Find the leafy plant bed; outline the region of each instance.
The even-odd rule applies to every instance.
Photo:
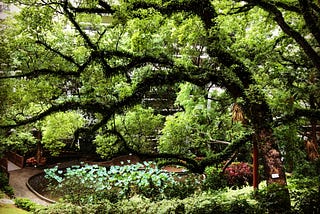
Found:
[[[83,205],[77,205],[65,202],[61,202],[45,208],[35,213],[42,213],[40,214],[51,213],[83,213],[87,214],[100,213],[151,213],[149,214],[158,213],[204,213],[217,213],[221,214],[240,213],[264,213],[255,200],[250,199],[253,191],[251,187],[247,187],[239,190],[226,189],[218,191],[197,193],[183,199],[174,198],[170,199],[165,199],[157,201],[153,201],[144,197],[138,196],[134,196],[129,199],[121,200],[112,204],[109,200],[102,200],[94,204],[90,203]]]
[[[66,168],[60,168],[57,166],[45,170],[45,172],[34,176],[29,180],[29,185],[38,193],[46,198],[57,201],[61,198],[76,204],[81,204],[99,200],[106,198],[113,202],[136,195],[141,195],[152,200],[156,200],[175,197],[182,198],[194,193],[198,188],[201,181],[201,176],[195,176],[189,173],[183,172],[180,168],[178,173],[173,173],[158,169],[152,162],[144,162],[130,165],[103,167],[95,165],[81,164],[83,165],[76,165]]]
[[[144,162],[143,164],[139,163],[130,165],[116,166],[112,166],[108,169],[104,167],[100,167],[96,165],[74,166],[70,168],[67,168],[65,172],[56,168],[46,170],[46,177],[50,179],[54,187],[52,188],[53,192],[64,193],[64,198],[73,203],[79,204],[86,203],[93,201],[98,201],[102,199],[107,199],[113,202],[123,199],[129,198],[135,195],[139,195],[153,200],[157,200],[174,197],[186,197],[188,192],[194,193],[196,186],[184,185],[187,181],[181,182],[176,180],[177,178],[174,173],[171,173],[158,169],[152,162]],[[173,191],[176,187],[180,191]]]
[[[30,179],[29,183],[37,193],[49,199],[57,201],[62,198],[73,203],[80,204],[107,198],[112,202],[138,195],[155,200],[178,198],[182,199],[196,192],[221,189],[229,185],[236,187],[245,186],[246,184],[245,180],[241,179],[245,175],[236,171],[237,176],[230,174],[228,177],[219,170],[212,170],[213,168],[206,171],[206,176],[197,174],[190,173],[183,168],[174,166],[168,166],[160,169],[152,162],[147,162],[132,164],[129,159],[127,163],[124,161],[120,161],[121,166],[117,165],[100,166],[76,162],[62,163],[52,168],[45,169],[45,173],[37,175]],[[227,183],[228,178],[238,178],[233,180],[238,182]]]
[[[55,205],[43,209],[35,213],[51,213],[54,211],[60,213],[72,212],[83,213],[174,213],[264,213],[271,212],[275,206],[281,206],[278,199],[274,198],[274,195],[279,193],[278,187],[274,186],[267,187],[265,182],[261,183],[259,192],[254,192],[252,186],[232,187],[227,187],[217,190],[202,190],[202,180],[191,174],[179,176],[173,173],[165,173],[157,168],[153,168],[150,163],[141,164],[122,166],[115,166],[108,169],[94,165],[74,166],[61,170],[56,167],[47,170],[47,175],[54,181],[56,186],[51,186],[52,193],[60,193],[63,200]],[[291,213],[310,213],[319,211],[319,198],[317,190],[318,182],[314,179],[288,179],[292,205]],[[313,180],[312,187],[308,186]]]

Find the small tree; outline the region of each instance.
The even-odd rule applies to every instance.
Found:
[[[56,156],[67,146],[75,150],[80,150],[79,145],[75,145],[73,141],[73,135],[76,130],[80,128],[84,125],[84,120],[80,114],[76,112],[72,112],[62,113],[61,112],[49,116],[44,120],[42,128],[42,141],[44,148],[48,149],[52,155]],[[69,145],[66,144],[67,141],[69,141]]]

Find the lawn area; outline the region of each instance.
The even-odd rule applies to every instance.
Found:
[[[28,212],[23,210],[15,207],[15,205],[11,204],[0,204],[0,213],[7,214],[25,214],[30,212]]]
[[[0,214],[25,214],[30,212],[28,212],[18,208],[13,204],[9,204],[1,203],[0,201]],[[9,197],[1,191],[0,192],[0,199],[9,199]]]

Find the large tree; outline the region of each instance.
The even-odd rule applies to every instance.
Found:
[[[85,137],[97,132],[106,135],[110,134],[124,141],[123,135],[107,123],[116,115],[124,113],[127,109],[141,102],[145,95],[151,88],[164,86],[182,82],[189,82],[203,89],[211,85],[225,89],[243,111],[248,124],[255,131],[230,144],[223,152],[209,156],[197,163],[192,158],[171,154],[156,154],[163,157],[174,157],[182,161],[194,171],[202,172],[206,166],[229,157],[234,150],[248,141],[255,141],[259,146],[268,184],[275,183],[286,185],[285,173],[281,156],[273,131],[274,124],[280,122],[284,123],[300,117],[309,117],[319,119],[319,109],[294,108],[289,112],[284,112],[275,122],[268,96],[269,91],[261,86],[260,70],[275,72],[276,69],[267,67],[269,61],[273,65],[280,59],[295,65],[286,54],[291,52],[286,45],[290,40],[293,50],[300,53],[301,74],[312,72],[318,78],[320,69],[319,42],[319,5],[314,1],[207,1],[126,1],[114,3],[102,0],[90,1],[51,1],[21,0],[21,12],[2,30],[1,47],[7,57],[1,58],[1,81],[11,86],[2,102],[7,116],[2,118],[2,129],[9,129],[35,122],[57,112],[76,110],[88,116],[88,123],[82,128],[77,129],[74,137]],[[244,30],[257,29],[261,19],[270,25],[270,34],[253,39],[245,41],[246,35]],[[273,54],[276,48],[281,49],[277,53],[279,58],[269,56],[261,57],[260,53]],[[114,17],[111,25],[103,22],[108,14]],[[267,49],[265,43],[270,37],[275,48]],[[276,36],[277,30],[284,33],[282,38]],[[129,152],[135,150],[128,145],[125,145]],[[237,26],[237,21],[245,29],[240,30]]]

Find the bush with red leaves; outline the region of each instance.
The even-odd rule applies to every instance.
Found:
[[[241,187],[247,185],[252,185],[253,175],[252,171],[253,171],[251,166],[247,163],[241,162],[237,163],[234,163],[227,167],[224,172],[225,176],[226,176],[228,185],[231,186]]]
[[[33,166],[37,165],[37,161],[35,157],[30,157],[32,158],[28,158],[26,161],[27,166]]]

